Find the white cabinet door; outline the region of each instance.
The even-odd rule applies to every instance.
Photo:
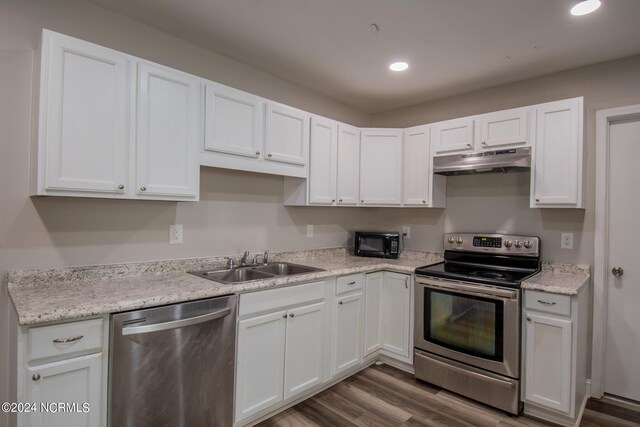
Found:
[[[189,198],[194,199],[198,198],[199,171],[198,154],[202,136],[202,113],[201,80],[197,77],[145,62],[138,62],[137,67],[137,108],[136,195],[147,198]]]
[[[103,353],[99,353],[86,356],[79,357],[28,368],[28,383],[27,390],[29,403],[35,403],[39,410],[28,415],[29,425],[33,427],[98,427],[102,425],[102,379]],[[41,410],[40,405],[58,402],[76,404],[79,412],[67,412],[47,413]],[[84,404],[88,404],[88,411],[85,412]]]
[[[268,102],[266,106],[266,120],[265,159],[267,160],[302,165],[306,165],[307,161],[307,153],[309,142],[309,114],[303,111],[282,105]]]
[[[360,149],[360,130],[355,127],[343,124],[338,124],[338,148],[337,171],[337,203],[340,205],[354,205],[358,204],[359,198]]]
[[[309,204],[315,204],[330,205],[336,202],[337,135],[337,123],[331,120],[316,116],[311,119],[310,153],[309,166]]]
[[[532,173],[533,184],[531,194],[531,207],[566,207],[583,208],[583,98],[575,98],[539,105],[536,109],[536,132],[535,155]]]
[[[364,357],[380,349],[382,341],[381,295],[383,283],[383,272],[375,272],[366,275],[365,284],[365,309],[364,332]]]
[[[124,194],[127,182],[128,110],[127,60],[125,55],[93,44],[44,30],[43,36],[39,131],[38,178],[37,194],[48,194],[46,190],[90,193],[91,197]]]
[[[429,126],[419,126],[404,130],[403,152],[403,165],[404,179],[403,204],[415,206],[428,206],[430,198],[429,196],[431,172],[430,163]]]
[[[285,370],[284,381],[284,398],[287,399],[303,392],[323,382],[323,370],[325,310],[326,303],[319,303],[288,310],[288,316],[286,330]]]
[[[238,326],[238,337],[236,379],[236,399],[235,404],[236,422],[262,410],[283,401],[284,390],[285,334],[287,315],[285,310],[272,313],[239,321]]]
[[[257,96],[213,82],[207,81],[205,85],[206,91],[205,139],[204,150],[251,158],[259,158],[263,145],[263,136],[264,104],[263,99]]]
[[[404,357],[409,357],[409,343],[411,311],[411,305],[410,276],[396,273],[385,272],[382,288],[381,298],[382,335],[383,339],[382,344],[382,349]]]
[[[402,200],[402,130],[392,129],[363,129],[361,135],[360,194],[360,203],[366,205],[399,205]]]
[[[338,298],[337,297],[336,308],[336,317],[334,339],[335,337],[335,348],[334,373],[337,374],[357,365],[362,362],[362,345],[363,293],[358,293]]]
[[[529,138],[529,121],[530,109],[526,108],[513,109],[481,115],[478,119],[480,126],[480,146],[484,149],[503,146],[511,146],[526,145],[530,143]]]
[[[568,320],[526,312],[525,331],[525,359],[524,400],[568,414],[570,414],[572,374],[571,368],[572,352],[572,322]]]
[[[473,151],[474,147],[474,120],[469,118],[464,119],[456,119],[438,123],[434,125],[433,139],[434,153],[439,154],[453,152]]]

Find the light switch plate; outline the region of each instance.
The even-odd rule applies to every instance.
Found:
[[[306,236],[309,237],[313,237],[314,231],[314,225],[310,224],[308,224],[307,227],[307,231]]]
[[[403,227],[403,231],[404,237],[409,239],[410,237],[410,235],[411,229],[409,225],[404,225]]]
[[[172,224],[169,228],[169,244],[182,244],[183,242],[183,225],[181,224]]]

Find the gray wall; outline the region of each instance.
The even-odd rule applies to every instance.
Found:
[[[595,109],[640,102],[640,56],[504,86],[372,117],[328,98],[96,6],[73,0],[3,0],[0,4],[0,220],[0,278],[11,268],[47,267],[178,258],[233,253],[249,250],[312,248],[345,245],[348,231],[356,229],[398,229],[404,224],[412,225],[412,235],[406,247],[442,250],[441,238],[444,231],[510,230],[540,235],[544,240],[543,255],[554,261],[592,263]],[[201,202],[185,203],[28,197],[30,107],[33,51],[43,27],[88,40],[354,125],[405,126],[585,94],[588,113],[587,154],[587,211],[528,209],[528,174],[448,178],[448,206],[447,210],[282,207],[282,177],[201,168]],[[10,400],[7,377],[15,371],[15,364],[8,361],[13,349],[7,348],[9,303],[4,286],[0,286],[0,401]],[[185,244],[168,246],[168,225],[174,223],[184,223]],[[570,251],[558,249],[561,231],[576,232],[576,249]],[[306,238],[306,224],[315,224],[315,237]]]

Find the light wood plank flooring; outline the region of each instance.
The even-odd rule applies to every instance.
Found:
[[[366,426],[371,427],[408,426],[512,426],[546,426],[553,425],[522,416],[511,417],[502,412],[417,380],[410,374],[387,365],[374,365],[307,400],[259,424],[260,427]],[[640,414],[623,407],[615,407],[596,401],[590,401],[581,425],[586,427],[601,426],[640,426]]]

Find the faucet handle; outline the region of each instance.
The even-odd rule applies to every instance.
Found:
[[[223,258],[227,260],[226,268],[231,269],[235,267],[235,263],[233,259],[230,257],[225,257]]]
[[[269,256],[269,250],[265,250],[263,256],[263,264],[266,265],[268,264]]]

